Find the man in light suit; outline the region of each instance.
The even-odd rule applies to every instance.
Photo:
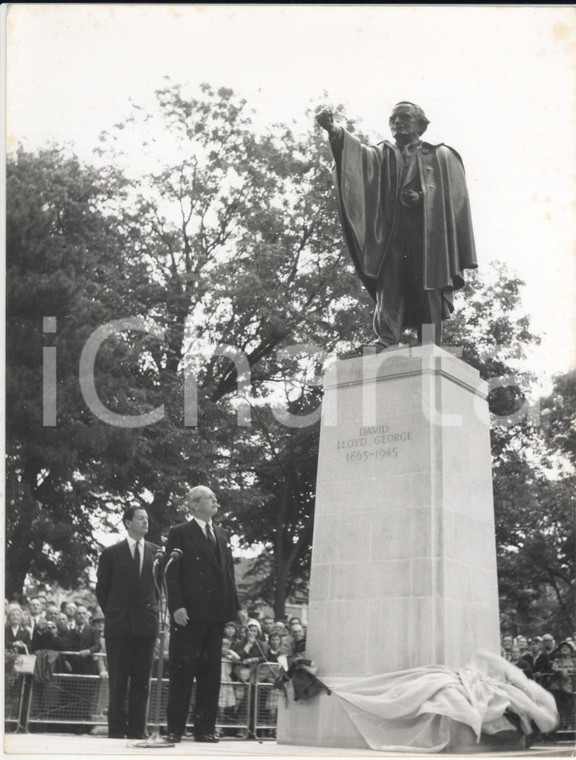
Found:
[[[194,714],[194,735],[197,742],[216,742],[215,729],[220,683],[222,641],[224,625],[239,615],[240,608],[235,585],[232,554],[226,532],[211,522],[219,507],[216,495],[206,486],[198,486],[189,490],[183,500],[191,519],[171,529],[167,541],[167,553],[170,557],[175,549],[181,552],[178,559],[172,561],[166,572],[168,606],[172,616],[170,642],[170,680],[167,710],[168,742],[179,743],[185,730],[193,683],[196,679],[196,696]]]
[[[123,521],[128,533],[127,539],[103,550],[99,563],[96,596],[105,617],[104,633],[108,664],[110,697],[108,715],[109,738],[146,739],[146,713],[150,679],[157,633],[159,610],[157,593],[153,575],[154,558],[160,547],[143,539],[148,531],[148,516],[145,508],[131,507],[124,512]],[[128,709],[126,713],[126,699],[128,695]]]

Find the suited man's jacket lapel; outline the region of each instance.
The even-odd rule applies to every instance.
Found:
[[[157,633],[158,623],[158,598],[152,572],[154,554],[160,548],[155,544],[147,541],[143,542],[143,559],[141,571],[138,575],[128,540],[124,540],[103,550],[98,569],[98,580],[96,590],[98,600],[105,614],[105,638],[155,637]]]
[[[154,555],[153,551],[149,542],[144,541],[144,556],[142,566],[141,577],[145,577],[145,575],[149,569],[151,570],[154,560]]]
[[[138,574],[134,560],[128,541],[125,540],[118,545],[118,550],[122,565],[125,569],[128,576],[133,578],[134,582],[139,584],[144,579],[148,577],[147,573],[151,569],[154,560],[153,551],[149,542],[143,539],[143,558],[141,570]]]
[[[119,552],[122,564],[125,568],[128,576],[133,579],[133,582],[137,583],[139,577],[137,573],[133,556],[127,539],[119,544]]]
[[[190,520],[187,526],[187,530],[189,537],[195,544],[206,560],[210,562],[216,568],[222,573],[222,568],[214,551],[210,545],[208,540],[198,523],[194,520]],[[222,551],[220,553],[222,557]]]

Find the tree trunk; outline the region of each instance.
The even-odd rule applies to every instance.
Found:
[[[283,619],[285,612],[287,583],[288,577],[288,568],[284,562],[282,565],[278,564],[276,566],[276,579],[274,603],[274,615],[276,620],[280,620]]]
[[[13,515],[18,515],[16,524],[12,529],[8,528],[6,538],[6,564],[5,591],[7,598],[16,593],[23,594],[25,578],[32,566],[37,547],[33,541],[33,525],[38,509],[38,505],[32,493],[32,489],[29,483],[23,481],[18,485],[19,497],[16,502],[12,502],[8,506]]]

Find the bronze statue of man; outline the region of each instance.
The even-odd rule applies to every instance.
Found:
[[[433,145],[420,140],[429,123],[422,109],[415,104],[402,101],[393,108],[389,123],[395,142],[384,141],[375,146],[366,146],[342,127],[335,125],[331,110],[323,110],[316,117],[317,123],[327,131],[335,161],[335,185],[345,241],[359,277],[375,302],[374,324],[377,350],[397,344],[405,327],[415,327],[422,342],[422,325],[433,325],[435,343],[442,345],[442,322],[453,310],[453,292],[464,286],[463,270],[477,266],[469,203],[462,160],[456,151],[443,143]]]

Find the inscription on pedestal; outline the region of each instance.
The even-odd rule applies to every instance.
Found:
[[[350,438],[338,440],[336,444],[336,449],[345,453],[345,462],[358,462],[379,461],[388,458],[395,459],[401,456],[406,443],[413,440],[413,431],[391,429],[390,425],[382,424],[373,426],[363,426],[359,428],[358,435]]]

